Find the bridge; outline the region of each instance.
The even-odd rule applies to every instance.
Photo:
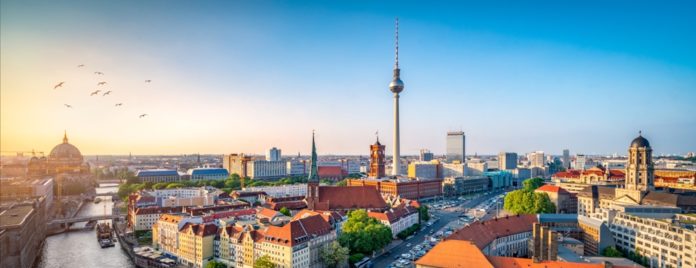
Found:
[[[71,223],[84,222],[100,220],[105,220],[116,219],[120,217],[121,216],[115,215],[103,215],[99,216],[93,216],[79,217],[64,219],[56,219],[48,222],[48,224],[64,224]]]

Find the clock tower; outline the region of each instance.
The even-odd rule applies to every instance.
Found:
[[[385,177],[385,146],[380,143],[378,136],[376,142],[370,146],[370,164],[369,177],[378,178]]]

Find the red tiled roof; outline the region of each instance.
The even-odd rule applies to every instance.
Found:
[[[137,215],[152,214],[173,213],[177,212],[181,212],[182,208],[180,207],[169,207],[149,206],[151,207],[147,207],[137,208],[135,210],[135,214]]]
[[[281,202],[267,203],[267,205],[270,209],[275,210],[279,210],[284,207],[293,210],[307,208],[307,204],[305,202],[305,201],[299,200],[301,201],[289,201]]]
[[[300,219],[291,221],[287,224],[281,227],[274,226],[270,226],[266,229],[265,236],[265,241],[286,246],[292,246],[310,241],[315,236],[321,236],[330,233],[332,230],[332,226],[319,215],[314,215],[306,217]]]
[[[338,177],[342,177],[345,175],[343,170],[342,167],[338,166],[319,166],[318,169],[318,176],[321,178],[327,177],[331,178]]]
[[[216,224],[212,223],[198,224],[191,223],[187,223],[181,228],[180,232],[186,232],[191,231],[194,235],[199,236],[208,236],[217,234],[218,230],[218,228]]]
[[[540,191],[557,193],[564,194],[569,194],[569,192],[562,188],[557,186],[546,184],[536,189],[535,191]]]
[[[218,219],[232,217],[248,216],[256,214],[256,210],[252,208],[248,209],[236,210],[234,210],[219,212],[215,213],[211,215],[202,216],[203,222],[209,222]]]
[[[483,248],[497,238],[531,231],[533,223],[537,222],[537,216],[533,214],[526,215],[519,215],[497,218],[481,222],[475,222],[455,232],[446,239],[461,240],[471,241],[480,248]]]
[[[416,261],[415,264],[420,266],[444,268],[463,267],[490,268],[494,267],[483,254],[475,245],[468,241],[450,240],[446,240],[438,244],[434,247],[425,255]]]
[[[281,213],[275,210],[265,208],[261,208],[257,213],[257,215],[265,217],[270,219],[279,215],[283,215]]]
[[[353,209],[362,208],[366,209],[370,208],[381,209],[388,207],[386,203],[377,189],[372,186],[319,186],[319,199],[314,208],[321,210],[330,210]]]
[[[580,176],[580,171],[571,169],[563,172],[558,172],[553,175],[553,177],[568,178],[579,178]]]
[[[371,212],[373,211],[368,212],[368,216],[377,219],[381,221],[388,221],[390,224],[396,222],[405,217],[414,213],[418,213],[416,209],[402,205],[395,208],[390,209],[389,211],[381,212]]]

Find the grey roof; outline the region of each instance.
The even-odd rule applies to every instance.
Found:
[[[631,147],[650,147],[650,145],[647,139],[646,139],[640,135],[638,137],[634,139],[631,143]]]

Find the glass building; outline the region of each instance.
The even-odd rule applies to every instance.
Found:
[[[448,162],[453,162],[457,161],[461,163],[465,163],[465,136],[464,132],[458,131],[460,132],[447,132],[446,158]]]

